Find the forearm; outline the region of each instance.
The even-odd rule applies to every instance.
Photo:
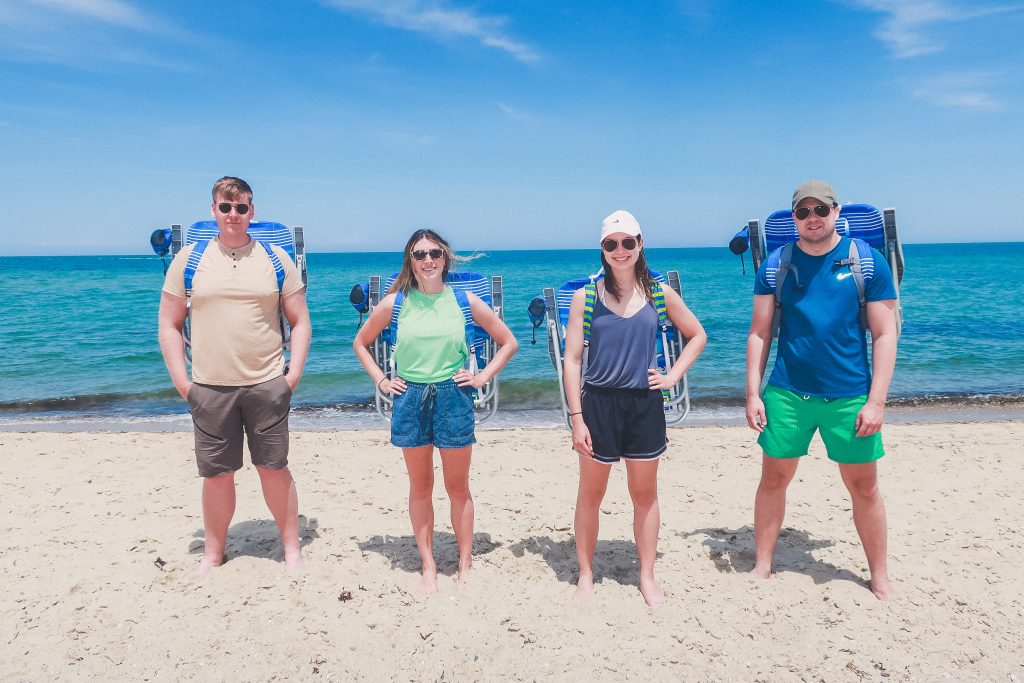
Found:
[[[308,353],[311,341],[311,324],[307,321],[301,321],[291,328],[289,361],[288,374],[294,377],[301,377],[303,373],[305,363],[308,357]]]
[[[746,397],[759,396],[770,347],[768,340],[755,332],[748,335],[746,355]]]
[[[477,373],[484,383],[489,381],[500,372],[503,367],[508,363],[518,350],[518,343],[514,338],[511,341],[499,347],[493,358]]]
[[[186,365],[184,339],[182,331],[174,327],[161,325],[158,332],[158,340],[162,356],[173,384],[177,388],[183,387],[189,383],[189,378]]]
[[[887,397],[894,371],[897,349],[896,333],[886,333],[872,338],[872,373],[871,386],[868,398],[868,402],[884,405]]]
[[[706,347],[707,339],[707,335],[703,333],[688,340],[683,348],[683,350],[679,357],[669,370],[667,374],[670,380],[677,383],[681,380],[684,374],[689,370]]]
[[[573,361],[566,358],[563,362],[563,380],[568,408],[570,413],[578,413],[582,411],[581,399],[582,373],[582,363],[577,361]]]
[[[353,345],[353,349],[363,369],[368,374],[375,384],[379,384],[387,375],[377,364],[367,346],[363,346],[360,342],[358,336]]]

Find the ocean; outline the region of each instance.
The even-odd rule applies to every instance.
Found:
[[[118,425],[176,429],[188,426],[187,407],[170,385],[157,344],[156,321],[164,269],[157,256],[64,256],[56,257],[0,257],[0,289],[3,293],[6,326],[0,340],[0,428]],[[901,288],[904,322],[890,404],[904,407],[991,406],[995,415],[1021,416],[1024,383],[1024,243],[905,245],[906,273]],[[308,253],[309,301],[314,337],[304,377],[294,399],[293,425],[310,428],[384,427],[371,408],[373,386],[350,350],[360,317],[347,300],[352,286],[372,274],[388,275],[400,266],[400,253]],[[684,298],[709,333],[708,347],[689,374],[693,422],[736,422],[742,416],[745,342],[751,308],[753,275],[747,254],[743,273],[740,258],[723,248],[648,249],[651,268],[680,271]],[[520,341],[520,351],[501,375],[500,409],[494,427],[559,425],[557,382],[547,354],[543,325],[532,345],[533,330],[526,313],[527,303],[543,289],[595,271],[599,265],[597,250],[488,251],[459,269],[504,276],[506,321]]]

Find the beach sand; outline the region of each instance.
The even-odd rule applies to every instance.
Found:
[[[456,594],[453,578],[456,556],[440,474],[437,478],[435,554],[442,574],[438,596],[417,595],[419,561],[407,518],[406,478],[400,454],[380,431],[293,433],[291,464],[298,483],[306,570],[300,577],[289,576],[251,464],[238,473],[238,505],[229,537],[228,562],[202,581],[194,573],[202,548],[202,521],[190,433],[1,433],[0,680],[510,680],[933,681],[1024,681],[1024,455],[1024,422],[887,425],[887,456],[879,465],[890,525],[890,569],[899,597],[888,603],[877,602],[866,586],[866,563],[852,523],[847,494],[817,439],[793,482],[773,580],[752,582],[752,504],[761,462],[752,432],[740,426],[675,428],[660,470],[662,528],[656,576],[670,600],[654,610],[639,595],[624,467],[616,466],[602,511],[595,596],[580,605],[571,600],[576,567],[572,531],[577,465],[564,430],[480,431],[471,478],[476,510],[475,564],[468,589]]]

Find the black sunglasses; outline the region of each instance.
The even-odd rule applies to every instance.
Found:
[[[230,213],[233,206],[239,215],[244,215],[248,213],[250,208],[250,204],[243,203],[231,204],[226,202],[218,203],[217,209],[218,207],[219,212],[226,215]]]
[[[620,241],[614,239],[608,238],[601,243],[603,249],[607,252],[612,252],[619,247]],[[637,237],[626,237],[621,240],[621,244],[624,249],[631,251],[637,247],[638,241]]]
[[[824,218],[828,216],[832,209],[832,207],[820,204],[813,207],[814,213],[819,217]],[[812,209],[808,207],[801,207],[794,210],[794,214],[797,219],[802,220],[806,219],[809,215]]]
[[[444,254],[443,249],[431,249],[429,250],[420,250],[412,251],[411,254],[416,261],[423,261],[429,255],[432,260],[440,260]]]

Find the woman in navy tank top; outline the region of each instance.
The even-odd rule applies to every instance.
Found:
[[[573,449],[579,454],[580,476],[574,528],[580,570],[576,597],[583,598],[593,593],[593,556],[597,541],[600,508],[613,462],[625,459],[628,485],[634,509],[634,534],[640,569],[639,586],[646,603],[653,606],[666,600],[653,575],[660,525],[657,485],[658,460],[667,447],[666,424],[661,390],[676,385],[706,345],[706,332],[672,287],[663,287],[667,314],[674,327],[688,340],[679,358],[664,375],[656,369],[655,356],[658,315],[653,305],[655,286],[647,268],[640,225],[627,211],[617,211],[603,220],[600,241],[604,277],[597,281],[597,297],[592,312],[587,367],[583,371],[585,290],[577,290],[572,301],[565,341],[564,374],[567,401],[571,417]]]

